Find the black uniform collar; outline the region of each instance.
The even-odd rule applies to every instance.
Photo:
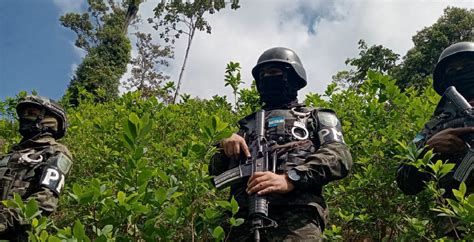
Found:
[[[278,109],[290,109],[294,107],[298,107],[303,105],[301,104],[299,104],[297,99],[294,99],[294,100],[285,104],[281,105],[265,105],[264,104],[263,109],[267,111],[269,110]]]
[[[19,144],[12,146],[12,150],[22,150],[28,148],[40,147],[45,146],[52,145],[56,144],[56,141],[52,136],[48,135],[42,135],[36,139],[22,140]]]

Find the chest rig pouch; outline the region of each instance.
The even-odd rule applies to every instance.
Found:
[[[38,185],[39,173],[41,173],[41,167],[45,166],[45,161],[54,154],[54,149],[51,147],[39,147],[34,149],[33,148],[16,151],[8,154],[0,159],[0,194],[2,199],[9,199],[13,197],[13,193],[17,193],[22,197],[26,197],[36,189]]]
[[[268,115],[266,117],[266,133],[267,137],[270,141],[280,145],[286,144],[290,142],[301,141],[310,140],[308,139],[314,138],[312,134],[314,129],[313,125],[314,125],[313,119],[311,115],[313,109],[302,107],[294,107],[289,110],[283,109],[279,109],[268,111]]]
[[[317,124],[314,121],[314,115],[315,109],[300,106],[289,109],[276,109],[266,111],[265,120],[265,136],[270,145],[272,150],[277,153],[276,168],[276,173],[282,173],[293,167],[304,163],[306,157],[317,150],[316,143],[312,141],[318,138],[315,132]],[[252,130],[254,130],[254,117],[248,117],[241,123],[241,127],[246,131],[244,135],[248,144],[252,142],[254,135]]]

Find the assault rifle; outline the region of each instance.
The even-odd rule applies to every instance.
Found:
[[[474,109],[464,97],[458,92],[454,86],[451,86],[446,89],[440,102],[443,107],[443,111],[451,114],[454,118],[447,122],[442,124],[442,129],[460,127],[474,127]],[[468,151],[455,171],[454,175],[454,179],[460,182],[466,181],[469,176],[474,168],[474,148],[470,144],[474,139],[474,135],[472,133],[463,137],[465,142],[468,147]]]
[[[221,189],[251,176],[255,172],[276,171],[277,152],[271,150],[269,143],[265,137],[265,110],[261,110],[256,113],[256,120],[254,133],[255,137],[248,147],[251,149],[251,157],[245,163],[227,171],[214,178],[214,183],[217,189]],[[260,196],[255,193],[249,196],[249,219],[251,219],[251,231],[254,235],[254,241],[260,241],[260,230],[266,228],[273,227],[277,227],[276,222],[268,217],[268,201],[266,196]],[[272,167],[269,166],[271,162]],[[270,163],[270,157],[272,160]]]

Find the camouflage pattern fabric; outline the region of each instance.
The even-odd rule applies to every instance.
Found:
[[[274,206],[270,208],[271,218],[277,222],[278,226],[277,228],[271,228],[261,231],[261,241],[276,242],[288,242],[297,241],[301,242],[308,241],[322,241],[322,235],[321,220],[318,215],[318,212],[313,208],[309,206]],[[233,227],[228,236],[229,241],[254,241],[254,235],[250,232],[251,230],[250,220],[246,219],[245,223],[238,227]],[[227,226],[227,233],[229,230]]]
[[[302,208],[311,209],[316,212],[315,216],[322,220],[317,225],[318,234],[322,231],[327,220],[328,209],[322,195],[324,186],[330,182],[347,176],[352,166],[352,158],[348,148],[343,140],[339,122],[333,111],[325,109],[309,109],[301,105],[280,109],[266,110],[267,135],[269,140],[278,140],[277,145],[283,147],[290,142],[296,142],[291,132],[296,123],[307,128],[309,134],[307,139],[297,141],[299,145],[289,146],[277,151],[277,174],[283,174],[293,168],[303,173],[301,182],[295,184],[295,189],[287,194],[271,194],[267,196],[270,206],[285,207],[286,211],[290,208]],[[242,163],[242,159],[238,160],[227,158],[222,150],[211,158],[209,169],[210,175],[218,175],[227,170],[235,167]],[[249,197],[245,191],[247,180],[243,179],[240,183],[232,185],[230,195],[235,197],[239,205],[243,218],[247,218],[248,202]],[[252,126],[256,117],[252,114],[239,122],[240,128],[238,134],[245,137],[247,144],[250,144]],[[330,136],[338,139],[321,140],[321,131],[324,126],[318,119],[318,112],[324,112],[326,119],[324,124],[334,124],[327,128],[335,131]],[[290,110],[295,108],[300,113],[312,113],[308,117],[299,120]],[[297,223],[282,222],[277,230],[288,231],[288,225]],[[270,209],[269,216],[280,216],[275,214]],[[295,214],[296,217],[302,218],[307,215]],[[310,228],[312,220],[301,220],[307,222]],[[248,234],[249,230],[243,229],[241,233]],[[281,218],[286,218],[290,214],[286,214]]]
[[[412,195],[418,194],[420,192],[425,188],[425,182],[429,181],[431,177],[429,174],[419,171],[416,167],[408,163],[402,163],[397,170],[396,179],[398,186],[405,194]],[[453,177],[455,171],[465,154],[463,153],[458,153],[456,154],[444,155],[438,154],[433,157],[433,160],[441,160],[456,164],[455,168],[445,176],[440,179],[439,187],[445,189],[446,193],[442,197],[454,199],[452,192],[452,189],[458,189],[460,184]],[[425,125],[423,129],[415,138],[412,142],[416,145],[418,149],[424,149],[427,141],[435,134],[442,130],[436,127],[440,126],[439,124],[450,121],[442,112],[440,115],[436,115],[429,121]],[[434,219],[436,229],[439,236],[450,236],[454,239],[454,229],[458,223],[455,219],[451,219],[444,217]],[[466,194],[472,194],[474,191],[474,180],[466,181],[467,190]],[[426,153],[426,150],[419,155],[422,156]],[[474,145],[471,141],[471,146]]]
[[[56,142],[54,138],[47,136],[35,140],[27,141],[19,145],[12,147],[12,151],[0,158],[0,194],[3,199],[12,199],[14,193],[19,194],[25,203],[31,199],[35,199],[38,203],[39,208],[42,210],[42,216],[48,216],[58,207],[59,193],[52,190],[40,182],[45,173],[45,169],[52,166],[59,166],[58,170],[62,170],[62,174],[67,175],[71,168],[72,163],[71,154],[65,146]],[[16,241],[25,230],[25,223],[21,220],[17,210],[0,205],[0,239],[6,238]]]

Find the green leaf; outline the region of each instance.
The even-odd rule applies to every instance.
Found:
[[[125,204],[125,200],[126,196],[124,192],[120,191],[117,194],[117,199],[120,205],[121,205]]]
[[[34,218],[33,218],[31,222],[31,225],[34,227],[32,228],[36,228],[38,225],[38,219]]]
[[[132,141],[135,141],[137,137],[137,132],[138,128],[136,124],[129,120],[128,119],[127,126],[127,131],[128,129],[130,133],[127,133],[127,137],[128,135],[129,137]]]
[[[458,201],[462,201],[464,198],[464,193],[461,192],[461,191],[454,189],[452,191],[454,196],[455,196]]]
[[[140,136],[142,137],[146,137],[150,132],[152,128],[153,124],[152,120],[148,120],[148,114],[146,114],[144,118],[144,119],[147,118],[147,120],[142,120],[142,127],[140,131]]]
[[[111,233],[113,229],[113,225],[105,225],[102,230],[102,234],[107,234]]]
[[[160,187],[160,189],[159,187],[155,193],[155,197],[158,202],[160,205],[164,203],[165,200],[166,202],[167,196],[167,192],[164,188]]]
[[[39,238],[41,241],[47,241],[47,239],[49,236],[48,232],[46,230],[42,230],[44,231],[41,231]]]
[[[235,224],[234,225],[235,227],[239,226],[243,224],[245,220],[243,218],[239,218],[235,220]]]
[[[213,131],[215,132],[213,132],[214,134],[217,130],[217,126],[218,120],[219,118],[217,116],[213,115],[211,121],[212,126],[211,126]]]
[[[234,215],[238,212],[239,208],[239,206],[236,200],[235,200],[234,196],[232,196],[230,204],[231,204],[231,209],[232,215]]]
[[[168,183],[169,180],[169,176],[164,172],[160,170],[155,171],[157,172],[157,176],[161,179],[161,181]]]
[[[129,114],[128,120],[132,122],[135,126],[139,124],[140,122],[140,120],[136,113],[133,113],[133,112]]]
[[[50,236],[48,239],[48,242],[61,242],[62,240],[54,236]]]
[[[205,217],[208,219],[213,219],[219,216],[219,212],[215,211],[215,210],[210,208],[206,208],[205,211]]]
[[[230,203],[230,202],[222,200],[218,200],[220,201],[216,201],[217,205],[218,205],[223,208],[229,211],[232,211],[232,207]]]
[[[134,149],[134,145],[135,145],[133,141],[126,135],[124,134],[122,137],[122,142],[128,150],[133,151]]]
[[[229,220],[230,225],[233,227],[235,226],[236,220],[234,217],[231,217]]]
[[[27,202],[25,210],[25,214],[29,220],[37,216],[42,212],[40,211],[39,211],[37,203],[35,199],[31,199]]]
[[[86,240],[87,236],[85,234],[84,227],[79,220],[76,220],[73,227],[73,234],[79,241]]]
[[[224,240],[225,234],[224,230],[221,226],[217,226],[213,231],[212,235],[213,237],[216,241],[220,241]]]
[[[149,169],[145,169],[147,170],[142,170],[142,172],[138,175],[138,179],[137,180],[139,186],[145,183],[146,182],[148,182],[153,175],[153,171]]]
[[[25,210],[25,206],[20,196],[18,195],[20,194],[14,193],[14,200],[16,204],[21,210]]]
[[[466,195],[467,188],[465,183],[463,182],[462,181],[459,187],[459,190],[461,193],[464,198],[465,193]],[[454,164],[453,165],[454,167]]]
[[[165,209],[165,215],[170,219],[174,219],[176,217],[177,213],[177,209],[176,207],[171,205],[172,206],[170,206],[166,208]]]
[[[455,166],[455,164],[451,163],[447,163],[442,166],[440,172],[439,170],[440,177],[441,177],[448,174]]]

